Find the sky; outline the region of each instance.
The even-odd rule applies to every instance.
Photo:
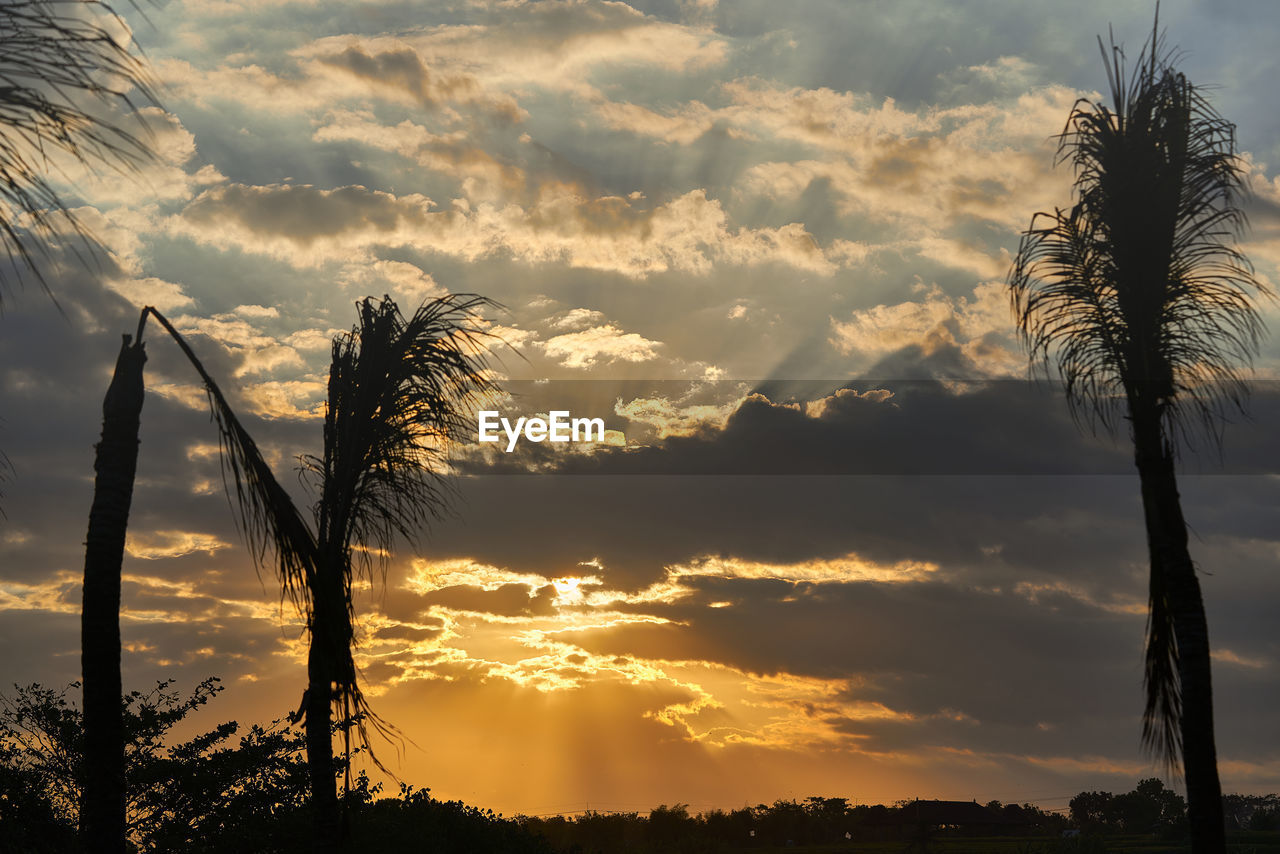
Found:
[[[0,445],[13,465],[0,498],[0,686],[78,679],[80,583],[100,408],[120,339],[148,303],[170,317],[216,377],[301,507],[313,500],[293,474],[296,455],[318,452],[331,339],[354,324],[356,300],[389,294],[404,308],[448,292],[480,293],[502,305],[485,313],[491,369],[508,394],[493,405],[511,418],[563,409],[607,421],[604,442],[458,448],[453,509],[358,590],[359,665],[372,707],[407,737],[382,756],[406,783],[509,814],[641,809],[675,801],[702,810],[818,795],[875,803],[918,797],[1034,802],[1060,809],[1081,789],[1124,791],[1160,770],[1139,750],[1146,563],[1140,499],[1127,439],[1076,425],[1051,383],[1033,383],[1010,315],[1006,273],[1032,213],[1070,203],[1070,170],[1055,166],[1055,141],[1074,103],[1106,88],[1096,37],[1111,28],[1133,58],[1152,29],[1150,2],[716,2],[351,2],[347,0],[170,0],[123,13],[152,67],[162,106],[144,107],[159,157],[134,176],[66,168],[67,193],[108,252],[91,270],[60,256],[49,283],[62,311],[34,285],[6,293],[0,324]],[[305,680],[305,638],[268,565],[255,570],[223,493],[216,436],[197,377],[152,326],[139,466],[124,570],[123,669],[127,689],[220,676],[226,689],[190,726],[271,721],[297,708]],[[1225,791],[1279,790],[1280,601],[1280,474],[1272,433],[1280,418],[1280,339],[1268,337],[1256,362],[1252,416],[1226,425],[1222,452],[1187,448],[1180,483],[1211,627],[1220,769]],[[1280,114],[1275,109],[1277,17],[1268,0],[1166,1],[1159,12],[1182,69],[1235,124],[1253,187],[1244,248],[1266,287],[1280,282]],[[1276,329],[1280,307],[1264,300],[1262,317]]]

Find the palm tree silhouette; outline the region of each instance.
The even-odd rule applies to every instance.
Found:
[[[70,247],[84,262],[97,252],[95,241],[64,201],[49,173],[58,171],[57,154],[91,169],[133,170],[152,157],[148,130],[137,108],[144,103],[156,103],[148,69],[129,42],[118,39],[120,17],[108,0],[7,0],[0,4],[0,153],[0,242],[10,262],[0,273],[0,297],[15,284],[24,283],[24,267],[48,291],[41,261],[49,261],[50,247],[65,225],[77,239]],[[112,113],[120,109],[139,122],[136,133],[112,118]]]
[[[147,125],[140,123],[136,134],[111,118],[122,107],[126,115],[140,120],[139,104],[157,103],[145,63],[131,51],[132,43],[119,41],[108,22],[120,18],[108,0],[8,0],[0,4],[0,197],[0,243],[8,262],[0,267],[0,301],[30,274],[49,292],[43,267],[65,227],[74,239],[66,245],[85,264],[98,252],[96,242],[64,201],[49,173],[58,171],[58,155],[91,169],[134,170],[153,157]],[[100,674],[84,694],[85,716],[97,724],[86,738],[85,808],[80,812],[83,839],[103,841],[100,850],[124,850],[123,729],[120,712],[118,609],[120,585],[98,574],[90,581],[82,623],[83,670]],[[127,435],[141,407],[141,386],[131,387],[135,362],[140,383],[142,352],[122,348],[119,386],[115,384],[104,409],[104,444],[110,452],[98,472],[104,503],[93,506],[100,523],[86,549],[109,564],[114,546],[108,522],[121,506],[127,515],[136,455],[136,425],[131,453]],[[0,453],[0,476],[13,474],[7,459]],[[114,684],[107,664],[115,656]],[[111,625],[116,624],[114,654],[111,645]]]
[[[371,713],[359,687],[353,655],[352,583],[385,565],[398,538],[416,541],[426,524],[446,512],[450,488],[442,468],[448,448],[472,425],[471,405],[496,389],[487,374],[478,312],[493,303],[475,295],[450,295],[427,302],[406,319],[391,299],[361,301],[357,326],[334,340],[322,456],[303,458],[304,470],[312,475],[320,496],[314,505],[315,529],[306,523],[217,385],[176,329],[153,307],[142,310],[136,340],[126,335],[104,406],[103,440],[97,445],[95,493],[87,538],[82,626],[86,781],[82,819],[86,842],[100,850],[124,850],[123,777],[123,732],[120,720],[120,574],[137,454],[145,356],[141,335],[149,315],[171,334],[203,380],[220,435],[228,491],[234,496],[241,527],[257,564],[274,563],[286,594],[304,615],[311,641],[308,659],[308,685],[303,704],[315,826],[315,850],[335,850],[341,842],[332,739],[334,710],[344,733],[344,757],[350,757],[350,727],[368,744],[367,723],[383,726]]]
[[[1240,370],[1257,352],[1261,323],[1252,298],[1263,291],[1234,239],[1246,222],[1239,204],[1246,187],[1246,169],[1235,152],[1234,126],[1219,115],[1200,91],[1172,66],[1177,54],[1164,49],[1157,22],[1132,78],[1127,80],[1123,52],[1112,41],[1110,55],[1102,48],[1110,85],[1110,104],[1077,101],[1060,139],[1059,162],[1070,161],[1075,173],[1073,208],[1035,215],[1023,238],[1010,276],[1013,310],[1035,367],[1057,366],[1074,416],[1112,428],[1119,417],[1129,422],[1141,487],[1150,563],[1149,603],[1145,659],[1143,744],[1173,768],[1180,754],[1186,779],[1193,852],[1223,852],[1225,842],[1214,738],[1207,623],[1175,477],[1177,446],[1199,431],[1218,444],[1223,416],[1243,407],[1248,393]]]
[[[359,688],[353,656],[352,583],[360,574],[372,578],[376,566],[383,569],[397,539],[416,540],[426,524],[446,510],[449,487],[441,472],[447,445],[466,432],[473,422],[473,403],[494,390],[484,366],[483,349],[472,321],[489,300],[470,295],[445,297],[426,303],[407,319],[388,297],[378,305],[367,299],[359,304],[359,324],[333,343],[322,456],[305,458],[304,465],[319,489],[315,512],[317,561],[310,574],[296,566],[281,573],[286,592],[306,606],[311,642],[308,658],[308,688],[304,699],[308,756],[319,847],[335,842],[337,817],[330,714],[338,708],[345,733],[354,721],[366,746],[365,721],[374,721]]]

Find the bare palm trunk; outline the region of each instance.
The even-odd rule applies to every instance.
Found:
[[[1177,645],[1181,709],[1181,741],[1188,802],[1188,814],[1193,854],[1225,854],[1225,830],[1213,724],[1210,655],[1206,617],[1196,571],[1188,549],[1187,527],[1180,507],[1172,450],[1162,434],[1159,410],[1154,407],[1137,407],[1133,413],[1134,440],[1142,493],[1154,588],[1163,591]]]
[[[306,710],[306,739],[308,771],[312,796],[313,822],[313,850],[318,852],[339,851],[340,826],[333,768],[333,755],[331,733],[331,699],[329,669],[314,639],[309,652],[308,669],[308,698]]]
[[[313,610],[311,618],[311,642],[308,659],[308,701],[306,721],[307,760],[311,786],[313,815],[313,850],[317,852],[341,851],[343,841],[336,787],[332,738],[332,712],[333,686],[337,676],[338,660],[334,651],[341,643],[341,626],[346,616],[345,602],[341,595],[340,579],[332,561],[326,561],[316,574],[317,590],[313,591]],[[330,588],[338,586],[336,597]]]
[[[95,852],[125,852],[125,815],[124,736],[122,713],[121,648],[119,621],[122,561],[138,453],[140,416],[143,400],[143,365],[146,359],[141,341],[134,343],[125,335],[111,384],[104,399],[102,439],[96,447],[95,488],[86,541],[82,618],[82,663],[85,778],[80,816],[80,831],[84,850]]]

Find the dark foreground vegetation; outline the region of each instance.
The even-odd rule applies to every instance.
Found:
[[[1082,792],[1071,800],[1068,816],[1031,805],[924,801],[887,806],[850,805],[846,799],[817,797],[692,815],[684,804],[660,805],[648,813],[589,813],[573,817],[505,817],[458,802],[442,802],[404,785],[393,795],[361,773],[344,786],[341,815],[350,850],[364,852],[509,852],[515,854],[646,854],[661,852],[816,851],[879,852],[933,851],[954,854],[1095,854],[1099,852],[1188,852],[1185,802],[1158,779],[1143,780],[1128,793]],[[185,741],[170,737],[172,728],[223,690],[212,677],[184,696],[168,682],[124,698],[128,835],[135,850],[151,852],[298,852],[310,850],[309,781],[303,733],[284,720],[244,728],[232,720]],[[32,685],[0,699],[0,852],[56,852],[77,850],[76,832],[83,777],[81,714],[67,693]],[[1223,800],[1231,852],[1280,854],[1280,795],[1227,795]],[[335,764],[335,778],[346,777]]]

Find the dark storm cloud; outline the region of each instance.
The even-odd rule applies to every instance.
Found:
[[[558,453],[554,445],[520,441],[515,452],[466,458],[462,470],[472,474],[541,472],[554,474],[647,475],[978,475],[983,476],[1132,474],[1131,451],[1103,430],[1093,436],[1087,420],[1077,425],[1056,385],[1005,380],[952,382],[889,380],[858,382],[859,389],[843,388],[824,395],[819,384],[772,381],[745,399],[720,428],[707,426],[688,436],[674,435],[642,447],[602,448],[590,455]],[[1280,388],[1273,383],[1257,383],[1250,413],[1228,428],[1221,457],[1209,440],[1186,460],[1192,471],[1237,474],[1280,473],[1280,455],[1264,426],[1280,415]],[[517,397],[511,411],[523,405],[531,414],[548,399],[564,407],[579,399],[598,400],[608,395],[607,384],[549,383],[535,395],[527,394],[528,384],[513,384]],[[620,405],[644,383],[618,383]],[[651,394],[678,393],[677,383],[653,383]],[[605,422],[610,429],[627,429],[613,416]],[[939,373],[939,362],[933,359],[928,371]],[[732,393],[735,384],[723,384],[724,393]]]

